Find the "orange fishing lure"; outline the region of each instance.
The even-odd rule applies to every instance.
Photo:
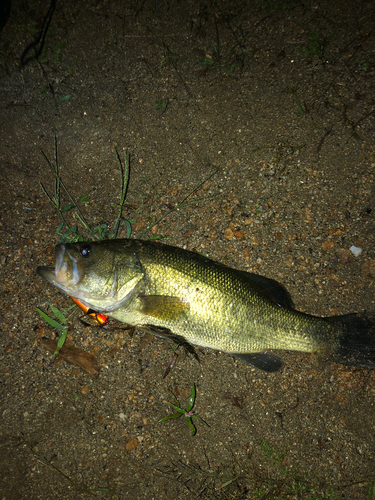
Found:
[[[90,316],[99,326],[106,326],[109,320],[108,316],[105,315],[101,313],[97,313],[88,307],[83,304],[77,299],[70,297],[76,304],[80,309],[84,311],[84,313]]]

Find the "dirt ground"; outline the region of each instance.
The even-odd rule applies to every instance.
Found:
[[[37,265],[52,265],[60,217],[39,186],[40,181],[52,196],[55,179],[41,149],[52,163],[56,136],[60,176],[92,227],[115,221],[120,201],[121,181],[114,151],[129,150],[131,174],[123,216],[132,222],[132,237],[137,237],[165,215],[144,237],[161,235],[168,244],[194,250],[231,266],[271,277],[285,284],[299,310],[320,316],[375,310],[375,250],[374,246],[375,180],[375,9],[373,1],[256,0],[252,1],[91,0],[55,2],[14,0],[8,21],[0,35],[0,202],[1,352],[0,488],[2,500],[37,499],[355,499],[375,499],[375,371],[342,366],[310,354],[282,352],[286,364],[280,372],[268,375],[218,351],[199,351],[200,362],[181,352],[175,367],[164,380],[163,375],[173,354],[169,343],[138,331],[133,336],[113,323],[106,330],[83,325],[78,310],[70,320],[69,342],[96,357],[102,370],[96,379],[62,360],[50,364],[51,356],[40,343],[43,337],[54,338],[55,332],[37,313],[36,306],[48,312],[48,302],[62,310],[70,307],[72,301],[35,275]],[[162,423],[158,421],[171,412],[172,391],[185,406],[194,381],[197,391],[195,410],[209,425],[195,421],[198,433],[193,437],[183,418]],[[34,43],[44,25],[44,44]],[[348,249],[353,246],[362,250],[355,258]],[[127,237],[124,224],[118,237]],[[70,202],[62,191],[62,205]],[[71,211],[66,214],[76,224]]]

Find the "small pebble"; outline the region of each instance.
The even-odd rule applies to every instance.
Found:
[[[341,265],[345,265],[350,263],[353,259],[353,254],[347,249],[341,248],[336,251],[339,260]]]
[[[358,247],[355,247],[354,245],[349,248],[349,249],[352,253],[355,256],[353,257],[357,257],[362,253],[362,249]]]
[[[138,441],[137,439],[133,439],[127,443],[125,447],[127,451],[130,451],[134,449],[138,446]]]
[[[364,264],[364,269],[363,267],[364,273],[364,275],[373,278],[375,277],[375,261],[373,260],[367,260]]]
[[[323,250],[328,252],[329,251],[334,247],[334,242],[330,240],[326,241],[325,241],[322,246]]]

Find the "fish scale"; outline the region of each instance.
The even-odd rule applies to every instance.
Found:
[[[126,239],[56,245],[56,268],[38,267],[38,274],[94,311],[103,313],[129,325],[158,328],[191,344],[223,351],[231,354],[252,365],[267,371],[275,371],[282,366],[281,360],[269,350],[292,350],[329,355],[337,362],[369,368],[375,367],[375,327],[372,318],[355,314],[325,318],[309,315],[295,310],[289,294],[281,284],[272,279],[233,269],[196,253],[156,242]]]
[[[190,306],[187,319],[159,320],[154,318],[154,324],[167,328],[180,335],[193,344],[234,353],[258,352],[269,349],[287,349],[310,352],[327,350],[326,342],[332,340],[332,326],[326,322],[293,310],[282,309],[274,302],[261,296],[247,276],[232,269],[190,252],[178,251],[165,245],[142,245],[137,254],[145,271],[144,284],[146,294],[166,296],[175,296],[184,299]],[[142,307],[140,303],[135,309],[140,312],[137,318],[131,318],[132,324],[144,325],[150,323],[149,317],[142,317]],[[112,314],[117,320],[129,323],[129,311],[121,308]]]

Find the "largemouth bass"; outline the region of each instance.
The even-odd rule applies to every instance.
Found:
[[[291,350],[321,354],[341,363],[369,368],[375,368],[375,324],[371,319],[355,314],[323,318],[310,315],[295,310],[290,296],[283,286],[274,280],[257,275],[233,269],[190,251],[154,242],[124,239],[56,245],[56,267],[38,267],[37,273],[43,278],[94,311],[110,316],[129,325],[151,328],[153,332],[181,339],[190,344],[211,348],[229,353],[251,365],[269,372],[276,371],[282,367],[281,359],[268,350]]]

